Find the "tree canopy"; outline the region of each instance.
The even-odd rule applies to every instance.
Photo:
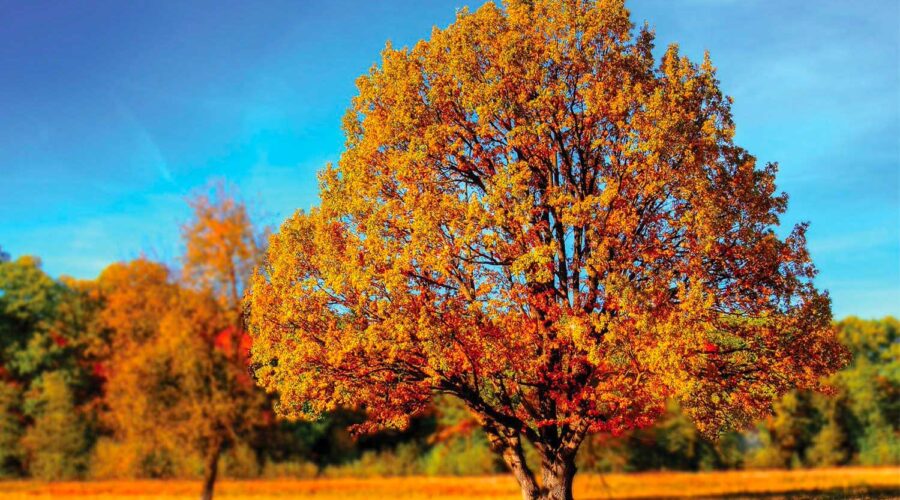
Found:
[[[346,148],[338,163],[320,173],[321,206],[292,216],[271,239],[266,263],[253,279],[249,300],[256,374],[264,387],[279,394],[281,414],[310,419],[341,406],[365,408],[370,419],[359,430],[404,426],[437,392],[458,396],[478,418],[521,483],[525,497],[570,498],[574,454],[586,433],[647,426],[664,412],[666,399],[676,398],[702,431],[713,434],[769,412],[772,402],[792,387],[816,387],[820,376],[838,368],[846,359],[833,334],[829,298],[816,289],[802,223],[782,237],[777,231],[788,200],[775,186],[776,164],[763,165],[735,143],[730,99],[721,92],[710,57],[695,64],[671,45],[658,62],[653,58],[653,34],[647,27],[635,30],[622,1],[510,0],[502,8],[490,3],[474,12],[462,11],[454,23],[408,49],[385,48],[381,62],[357,80],[358,92],[345,118]],[[522,457],[521,438],[532,441],[542,457],[542,491]]]

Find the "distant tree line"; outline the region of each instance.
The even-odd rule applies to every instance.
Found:
[[[85,478],[204,477],[205,495],[210,497],[217,472],[235,478],[392,475],[411,474],[452,475],[500,473],[506,470],[491,452],[487,438],[462,405],[450,399],[437,398],[428,412],[413,419],[408,429],[353,437],[345,429],[364,420],[353,408],[334,412],[315,422],[288,422],[275,419],[270,397],[254,386],[247,363],[248,338],[244,331],[240,299],[247,279],[262,252],[266,232],[253,226],[245,205],[230,190],[221,187],[190,199],[194,218],[182,228],[185,255],[172,265],[141,258],[108,266],[95,280],[55,279],[43,271],[39,257],[12,257],[0,249],[0,478],[29,477],[48,480]],[[581,471],[699,470],[763,467],[781,468],[900,464],[900,322],[896,319],[866,320],[850,317],[834,325],[842,342],[854,354],[851,364],[828,380],[834,394],[791,391],[776,405],[774,416],[713,442],[702,435],[675,403],[655,426],[618,435],[598,434],[590,436],[577,457]]]

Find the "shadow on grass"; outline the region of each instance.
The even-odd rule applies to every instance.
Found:
[[[640,497],[636,498],[657,499],[666,499],[689,498],[708,500],[717,499],[740,500],[757,500],[761,499],[770,500],[839,499],[851,499],[855,500],[870,499],[900,499],[900,488],[853,487],[851,488],[838,488],[815,490],[797,490],[772,493],[733,493],[718,495],[677,495],[660,497],[656,496]],[[604,497],[593,497],[589,500],[602,500],[615,497]]]
[[[701,497],[704,498],[719,498],[735,500],[742,499],[764,499],[771,500],[804,499],[895,499],[900,498],[900,489],[892,488],[878,488],[856,487],[854,488],[836,488],[819,490],[791,491],[775,493],[751,494],[731,494],[713,497]]]

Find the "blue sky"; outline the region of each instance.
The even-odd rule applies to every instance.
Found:
[[[287,2],[192,1],[188,2],[57,2],[0,0],[0,246],[13,255],[41,255],[47,272],[90,279],[111,262],[147,253],[166,260],[178,255],[178,225],[188,217],[184,197],[216,177],[233,181],[254,204],[260,219],[275,225],[294,210],[316,204],[315,171],[339,156],[343,142],[339,121],[354,92],[354,80],[374,63],[388,38],[398,47],[428,36],[432,26],[447,26],[460,6],[480,4],[463,0]],[[709,48],[725,92],[733,97],[738,142],[764,161],[780,162],[779,186],[792,197],[785,223],[810,221],[809,248],[821,272],[816,283],[832,292],[835,317],[900,315],[900,1],[635,0],[629,3],[635,22],[648,21],[656,31],[658,50],[675,41],[696,60]]]

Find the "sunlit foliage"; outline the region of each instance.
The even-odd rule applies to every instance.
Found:
[[[590,431],[621,432],[653,423],[670,399],[677,399],[702,432],[713,435],[766,414],[774,400],[793,387],[814,387],[846,359],[832,332],[829,299],[812,285],[815,270],[807,254],[803,224],[781,237],[776,232],[788,199],[775,188],[776,165],[759,166],[753,156],[734,144],[730,100],[720,91],[710,59],[694,64],[671,45],[659,62],[652,57],[653,35],[646,27],[635,31],[622,1],[510,0],[502,9],[493,4],[459,15],[455,23],[409,49],[385,48],[381,63],[357,81],[359,91],[345,119],[346,149],[338,163],[321,173],[321,207],[291,217],[271,239],[267,262],[252,281],[250,298],[254,361],[261,385],[279,394],[281,414],[312,419],[341,406],[365,408],[370,419],[359,430],[405,426],[438,392],[458,396],[476,416],[520,482],[525,497],[570,498],[575,452]],[[525,464],[521,439],[532,442],[541,455],[542,490]]]

